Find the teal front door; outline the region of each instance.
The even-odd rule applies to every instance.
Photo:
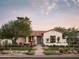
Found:
[[[43,41],[41,36],[37,36],[37,44],[42,44]]]

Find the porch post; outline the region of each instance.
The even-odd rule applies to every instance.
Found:
[[[37,37],[36,36],[34,37],[35,45],[37,44]]]
[[[26,37],[26,44],[30,43],[29,42],[28,37]]]
[[[57,38],[56,36],[55,43],[58,43]]]

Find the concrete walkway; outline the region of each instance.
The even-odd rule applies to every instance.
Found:
[[[41,45],[37,45],[36,48],[35,55],[44,55],[43,51],[43,47]]]

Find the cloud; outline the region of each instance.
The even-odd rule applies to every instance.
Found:
[[[51,0],[52,2],[50,4],[50,0],[32,0],[31,4],[33,9],[37,9],[40,8],[40,12],[41,12],[46,15],[50,14],[49,13],[57,8],[57,6],[56,2],[58,2],[58,0]]]
[[[72,0],[75,4],[79,5],[79,0]]]
[[[52,11],[56,9],[56,3],[52,3],[52,5],[50,5],[47,7],[46,12],[47,14],[45,15],[47,15]]]
[[[64,0],[64,1],[69,8],[70,6],[70,4],[68,0]]]
[[[52,5],[49,0],[43,0],[44,2],[44,13],[47,15],[52,11],[56,9],[57,8],[57,4],[55,3],[59,0],[52,0]]]
[[[40,10],[40,13],[47,15],[49,14],[60,7],[58,4],[60,0],[30,0],[32,1],[31,4],[34,10],[38,10],[36,9]],[[62,0],[65,2],[66,6],[71,7],[72,6],[69,0]],[[79,5],[79,0],[70,0],[72,1],[77,5]]]

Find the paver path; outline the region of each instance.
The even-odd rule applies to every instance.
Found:
[[[37,45],[36,48],[35,55],[44,55],[43,51],[43,47],[41,45]]]

